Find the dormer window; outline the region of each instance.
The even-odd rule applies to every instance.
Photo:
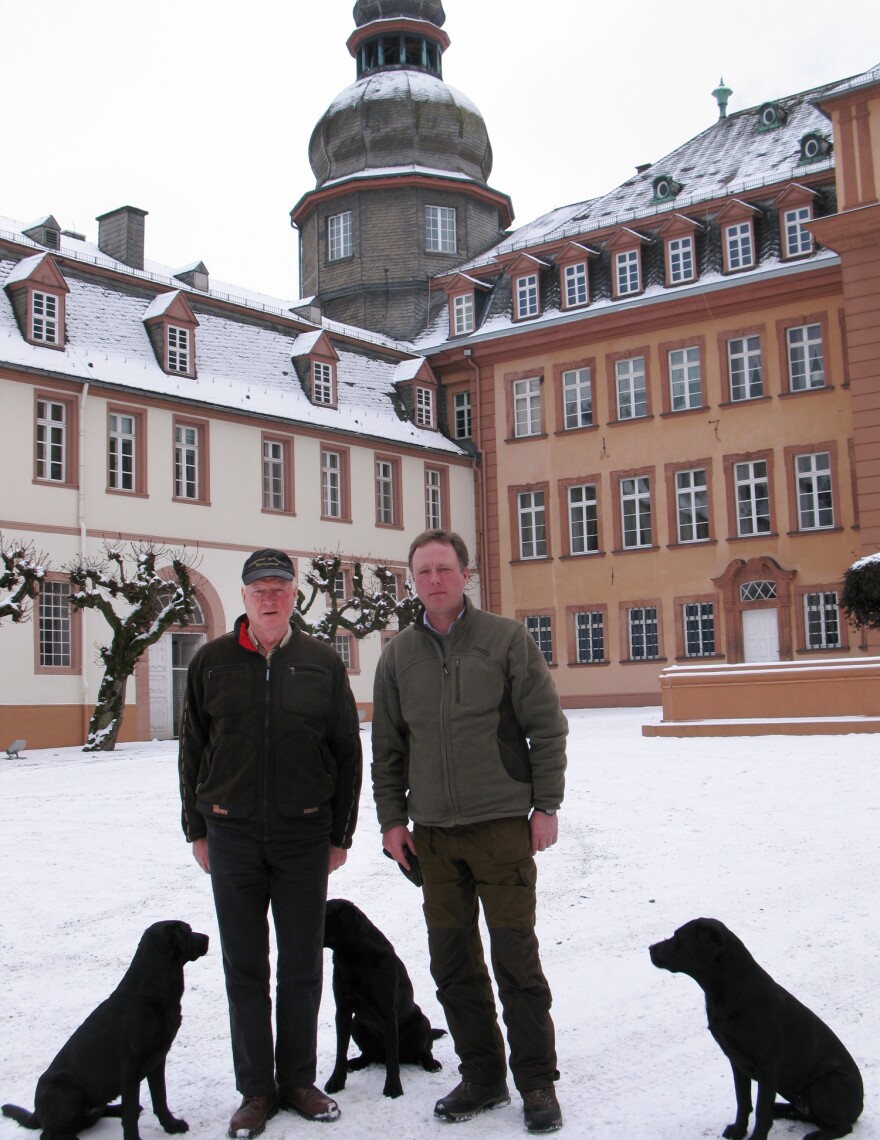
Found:
[[[416,385],[415,396],[415,421],[418,426],[433,428],[434,424],[434,402],[432,389]]]
[[[400,362],[397,367],[394,384],[399,397],[400,409],[409,421],[421,428],[435,430],[437,426],[436,407],[436,378],[426,360],[418,356]]]
[[[191,342],[189,329],[167,325],[167,344],[166,367],[167,371],[186,374],[190,374],[190,350]]]
[[[174,278],[181,281],[195,289],[206,292],[209,291],[209,271],[202,261],[181,269],[174,273]]]
[[[470,334],[476,329],[483,311],[487,294],[491,291],[492,285],[463,273],[455,273],[438,279],[439,286],[448,296],[449,336],[461,336]]]
[[[607,244],[612,260],[612,294],[615,299],[631,296],[643,292],[643,283],[640,246],[647,243],[647,239],[637,232],[626,227],[621,227],[612,235]]]
[[[453,319],[453,335],[462,335],[472,332],[475,326],[474,303],[474,295],[472,291],[454,296],[451,300]]]
[[[654,178],[652,183],[654,192],[653,199],[654,203],[660,203],[667,202],[675,198],[682,190],[682,184],[678,182],[670,175],[666,174],[662,174]]]
[[[40,346],[61,349],[65,342],[65,300],[69,287],[50,254],[42,253],[22,260],[12,269],[5,283],[21,333],[29,343]]]
[[[800,164],[807,164],[819,161],[829,156],[833,148],[831,141],[820,134],[811,131],[803,136],[800,143]]]
[[[314,404],[336,406],[335,391],[335,369],[332,363],[314,360],[312,364],[312,400]]]
[[[60,225],[52,215],[48,215],[22,231],[31,240],[52,250],[59,250],[61,232]]]
[[[291,353],[292,362],[303,390],[313,405],[334,408],[338,407],[338,394],[337,371],[339,356],[326,333],[319,329],[309,333],[300,334],[294,342]]]
[[[537,316],[540,310],[539,303],[539,277],[537,272],[533,272],[514,278],[515,318],[519,320]]]
[[[777,129],[785,124],[787,118],[787,114],[780,104],[773,102],[764,103],[759,109],[758,116],[758,131],[769,131]]]
[[[807,226],[814,218],[817,195],[807,187],[793,183],[773,203],[779,210],[779,219],[783,258],[792,259],[811,255],[815,251],[813,236]]]
[[[182,375],[192,377],[196,376],[195,353],[195,333],[198,323],[182,291],[175,291],[159,294],[150,305],[144,315],[144,322],[156,357],[164,371],[170,375]]]
[[[35,342],[40,342],[53,345],[59,344],[59,296],[34,290],[31,295],[31,339]]]
[[[695,280],[697,276],[696,255],[696,231],[702,228],[698,223],[683,215],[675,214],[663,224],[659,232],[664,241],[666,276],[666,284],[670,286],[684,284]]]
[[[567,310],[584,306],[590,302],[588,261],[590,257],[597,257],[599,252],[577,242],[567,242],[558,252],[553,253],[553,259],[559,269],[563,308]]]
[[[722,209],[717,218],[722,234],[723,269],[728,274],[752,268],[757,262],[755,231],[755,219],[759,213],[757,209],[742,201],[733,200]]]

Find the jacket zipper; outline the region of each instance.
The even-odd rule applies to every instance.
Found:
[[[271,703],[271,656],[266,657],[265,680],[264,738],[263,759],[263,839],[270,839],[270,785],[269,761],[271,730],[271,719],[270,715]]]

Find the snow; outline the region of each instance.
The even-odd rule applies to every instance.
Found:
[[[728,1064],[706,1030],[701,992],[693,981],[652,968],[646,948],[692,917],[717,916],[740,936],[763,966],[833,1027],[860,1065],[866,1086],[866,1109],[854,1132],[855,1140],[880,1140],[877,951],[880,934],[880,800],[876,738],[871,735],[675,740],[642,738],[641,725],[660,722],[660,709],[572,711],[568,791],[560,819],[560,843],[539,859],[539,928],[544,966],[554,991],[565,1134],[615,1140],[717,1137],[733,1117],[734,1095]],[[174,742],[119,745],[114,754],[85,754],[71,747],[32,751],[0,765],[0,864],[3,868],[0,968],[4,981],[0,1098],[30,1107],[36,1080],[71,1031],[118,982],[146,925],[160,918],[182,918],[213,938],[208,956],[187,966],[183,1025],[168,1059],[169,1103],[198,1136],[222,1136],[237,1100],[232,1077],[220,954],[210,890],[180,832]],[[428,969],[419,893],[380,855],[378,829],[367,791],[349,863],[331,878],[330,895],[352,899],[390,937],[413,979],[417,999],[436,1026],[443,1024]],[[392,1135],[402,1140],[438,1139],[441,1127],[432,1118],[433,1103],[458,1081],[451,1042],[437,1042],[440,1074],[404,1067],[404,1098],[383,1099],[381,1069],[351,1074],[339,1099],[343,1116],[332,1130],[335,1140]],[[522,1134],[520,1101],[464,1126],[472,1140]],[[335,1050],[329,952],[319,1035],[319,1082],[330,1077]],[[268,1124],[266,1140],[275,1140],[306,1127],[285,1114]],[[144,1086],[143,1140],[163,1137]],[[121,1140],[119,1120],[103,1120],[88,1134],[98,1140]],[[804,1136],[807,1125],[778,1122],[770,1140]],[[17,1124],[0,1118],[0,1140],[25,1140]]]

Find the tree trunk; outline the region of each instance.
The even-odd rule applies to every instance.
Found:
[[[97,702],[91,718],[86,742],[82,751],[114,751],[123,716],[128,675],[113,676],[108,669],[105,673],[100,686]]]

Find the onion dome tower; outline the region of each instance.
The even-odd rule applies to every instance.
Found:
[[[356,28],[346,45],[356,61],[357,80],[335,98],[313,131],[308,154],[317,185],[291,210],[291,222],[300,232],[300,277],[302,294],[313,297],[327,317],[402,339],[411,339],[421,332],[447,298],[430,287],[430,280],[495,243],[513,219],[509,198],[487,186],[493,158],[485,123],[474,103],[442,80],[442,57],[448,45],[442,0],[358,0],[353,11]]]

